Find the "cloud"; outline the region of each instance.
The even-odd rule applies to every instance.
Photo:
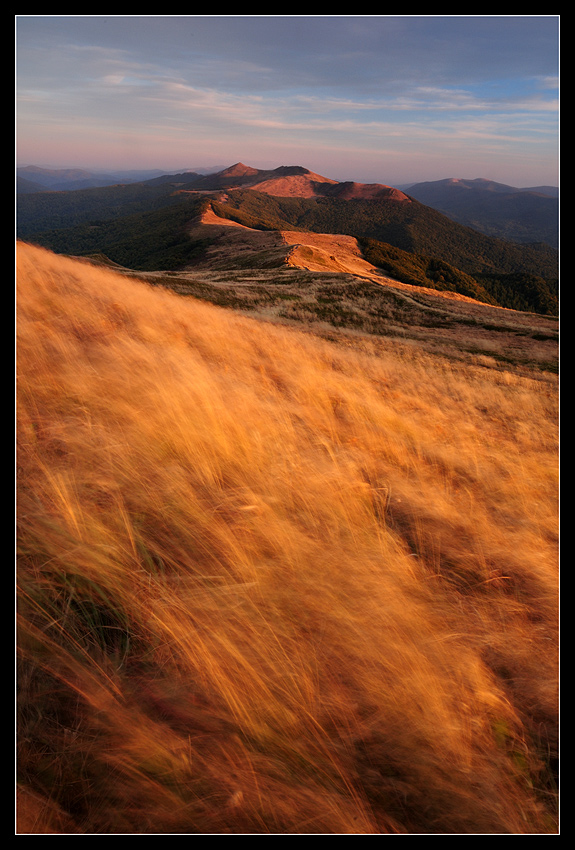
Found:
[[[19,146],[31,150],[37,139],[56,148],[66,136],[79,147],[90,136],[108,151],[115,133],[126,146],[129,139],[138,139],[138,152],[149,150],[148,157],[157,156],[156,142],[161,135],[165,155],[186,157],[186,144],[200,155],[232,148],[235,139],[263,152],[273,161],[278,150],[385,151],[400,159],[408,149],[413,157],[440,156],[440,145],[452,156],[455,141],[475,154],[482,144],[491,152],[494,145],[553,146],[557,139],[557,37],[554,16],[319,16],[25,16],[18,21],[18,92]],[[554,156],[540,154],[553,169]]]

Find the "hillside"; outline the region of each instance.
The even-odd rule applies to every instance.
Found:
[[[557,304],[546,290],[539,291],[536,281],[514,280],[513,311],[500,310],[498,301],[489,295],[494,280],[486,275],[483,287],[476,280],[443,264],[374,242],[349,236],[285,230],[258,230],[216,215],[209,203],[187,231],[191,244],[204,246],[187,269],[132,274],[220,303],[225,302],[247,310],[308,322],[328,317],[330,324],[386,335],[420,331],[425,345],[437,343],[436,335],[451,334],[452,354],[456,335],[460,344],[471,349],[486,344],[476,336],[482,327],[498,328],[499,332],[487,344],[492,353],[511,362],[530,362],[557,371]],[[511,302],[511,292],[505,292],[505,300]],[[396,313],[401,314],[398,331]],[[496,278],[502,287],[505,277]],[[537,307],[538,316],[528,310]]]
[[[506,363],[481,350],[467,351],[447,327],[415,328],[413,315],[436,317],[439,305],[471,311],[461,325],[495,346],[505,326],[474,321],[480,317],[550,328],[551,320],[423,290],[415,303],[406,284],[392,291],[351,274],[336,279],[385,296],[395,334],[379,335],[334,324],[283,320],[264,311],[226,310],[201,300],[200,282],[222,292],[258,292],[253,268],[226,290],[222,270],[203,268],[194,298],[142,280],[127,270],[106,268],[19,243],[17,255],[18,413],[18,834],[556,834],[558,773],[557,376],[526,364]],[[293,285],[317,287],[331,275],[285,267]],[[294,305],[288,283],[275,286]],[[244,239],[258,236],[228,223]]]
[[[233,210],[209,200],[205,195],[194,195],[153,212],[122,217],[36,235],[34,242],[60,253],[90,256],[103,254],[114,263],[143,272],[155,271],[173,273],[218,266],[230,270],[241,268],[264,269],[299,265],[302,269],[363,272],[375,277],[391,279],[395,285],[406,284],[446,293],[459,294],[490,304],[554,316],[558,315],[558,282],[526,273],[496,273],[471,275],[435,258],[416,254],[373,240],[336,233],[319,233],[303,229],[295,230],[288,220],[266,217],[257,219],[249,212]],[[355,265],[348,267],[348,246],[352,246]],[[317,246],[321,243],[325,247],[318,253]],[[221,262],[214,258],[221,254]]]
[[[85,224],[89,225],[135,214],[144,214],[177,203],[180,199],[174,192],[172,185],[162,180],[156,181],[150,181],[70,191],[59,191],[47,190],[43,192],[18,194],[17,201],[17,232],[18,238],[26,239],[33,235],[46,231],[63,230]]]

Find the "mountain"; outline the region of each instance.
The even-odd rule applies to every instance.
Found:
[[[35,166],[25,166],[17,169],[17,177],[31,181],[41,187],[38,191],[71,191],[79,189],[104,186],[119,182],[118,177],[110,174],[98,173],[85,169],[74,168],[58,169],[48,169]]]
[[[259,169],[239,162],[231,166],[216,170],[196,168],[178,172],[131,170],[104,172],[77,168],[49,169],[36,166],[24,166],[17,169],[17,195],[45,192],[65,192],[127,184],[169,187],[207,193],[235,189],[249,189],[276,197],[327,198],[346,200],[389,200],[407,203],[416,200],[440,212],[457,222],[486,235],[523,244],[543,242],[554,248],[558,248],[558,188],[546,186],[521,189],[481,178],[470,180],[457,178],[412,184],[400,188],[378,183],[367,184],[351,181],[338,181],[315,173],[301,166],[283,166],[273,169]]]
[[[316,232],[340,233],[383,241],[406,251],[437,257],[468,272],[522,271],[551,277],[557,275],[557,251],[546,245],[522,245],[487,236],[454,221],[443,214],[413,199],[403,202],[394,200],[392,196],[386,199],[357,198],[350,200],[327,196],[310,198],[272,196],[252,190],[237,189],[212,202],[219,215],[237,220],[252,227],[284,228],[291,229],[295,227]]]
[[[337,181],[316,174],[300,166],[281,166],[272,170],[261,170],[239,162],[233,165],[213,174],[203,175],[190,182],[190,187],[197,191],[209,192],[242,188],[247,188],[279,196],[285,195],[303,197],[311,197],[316,196],[324,184],[331,185],[336,185]],[[175,175],[176,182],[181,175]]]
[[[490,237],[457,222],[399,190],[386,185],[335,181],[298,166],[284,166],[271,170],[257,169],[239,162],[214,174],[204,175],[188,172],[161,176],[143,182],[68,192],[45,192],[18,196],[18,236],[61,253],[78,255],[103,254],[123,266],[145,270],[174,270],[198,265],[211,237],[197,232],[193,224],[209,207],[217,217],[260,231],[296,231],[348,236],[359,240],[371,263],[378,264],[382,272],[405,283],[458,292],[497,305],[546,313],[557,311],[557,251],[545,244],[523,245]]]
[[[19,175],[17,175],[16,184],[16,190],[18,194],[31,193],[49,191],[51,190],[41,183]]]
[[[546,196],[558,198],[559,196],[559,187],[553,186],[542,185],[542,186],[526,188],[520,188],[516,191],[525,192],[530,192],[544,195]]]
[[[450,178],[448,179],[414,184],[407,190],[410,196],[450,217],[454,220],[487,235],[521,243],[544,242],[555,248],[558,246],[559,214],[558,189],[551,187],[539,187],[520,189],[483,178],[471,179]]]
[[[275,197],[320,198],[360,201],[388,201],[401,202],[407,206],[416,200],[442,213],[457,222],[488,236],[523,244],[543,242],[553,248],[558,248],[558,198],[553,196],[553,187],[541,187],[537,189],[519,189],[487,179],[465,180],[456,178],[430,183],[414,184],[406,191],[380,183],[341,182],[319,175],[301,166],[281,166],[272,170],[260,170],[239,162],[216,173],[197,177],[188,174],[168,176],[160,178],[167,183],[185,185],[191,190],[209,192],[224,190],[248,189]]]
[[[438,259],[416,254],[373,240],[346,235],[297,230],[268,230],[254,229],[233,220],[221,217],[214,212],[216,205],[210,203],[205,207],[189,230],[188,252],[193,244],[198,248],[195,257],[189,257],[188,272],[195,277],[215,271],[235,275],[242,272],[260,275],[268,270],[275,270],[273,278],[281,287],[286,268],[295,268],[336,277],[351,275],[356,279],[403,291],[408,290],[411,298],[432,297],[443,299],[441,311],[453,311],[453,301],[506,307],[556,317],[558,310],[557,290],[551,283],[529,274],[503,275],[470,275]],[[366,320],[355,317],[356,309],[348,302],[346,312],[353,326],[364,325]],[[337,286],[324,285],[329,292],[330,309],[338,313],[335,307]],[[375,318],[371,316],[372,327],[380,327]],[[365,306],[365,293],[361,292],[360,303]],[[266,311],[271,308],[266,296]]]
[[[194,171],[185,171],[176,173],[164,174],[142,181],[146,186],[158,186],[163,185],[175,187],[184,186],[188,184],[195,183],[202,175]]]
[[[163,178],[167,182],[178,184],[187,183],[190,189],[207,192],[236,189],[249,189],[276,197],[318,198],[323,197],[339,198],[343,200],[371,199],[401,201],[410,202],[408,196],[399,190],[383,184],[365,184],[357,182],[341,182],[315,173],[301,166],[281,166],[271,170],[258,169],[239,162],[214,174],[198,176],[195,180],[192,176],[179,174]]]

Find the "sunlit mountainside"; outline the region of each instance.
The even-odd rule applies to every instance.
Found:
[[[17,243],[18,833],[25,834],[552,834],[558,832],[558,400],[557,319],[552,310],[514,309],[484,300],[470,271],[450,288],[451,270],[410,253],[410,280],[382,268],[382,247],[354,233],[295,224],[294,205],[309,218],[318,200],[253,193],[252,198],[170,194],[170,204],[137,212],[131,224],[110,212],[121,191],[115,187],[87,191],[107,194],[108,213],[83,225],[84,249],[71,237],[53,249]],[[386,261],[406,272],[405,249],[387,243]],[[164,261],[184,244],[196,246],[183,263]],[[170,246],[178,219],[182,241]],[[53,222],[52,240],[65,236]]]

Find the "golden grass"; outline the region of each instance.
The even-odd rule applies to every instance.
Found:
[[[355,348],[254,320],[22,244],[18,248],[18,637],[20,832],[355,834],[406,833],[553,833],[557,831],[557,385],[553,375],[527,377],[449,361],[382,339]]]

